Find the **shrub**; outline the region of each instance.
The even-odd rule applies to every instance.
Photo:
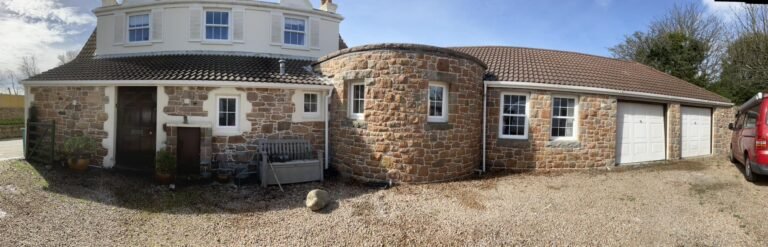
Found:
[[[165,150],[161,150],[157,152],[156,157],[155,171],[160,174],[173,174],[176,170],[176,158],[167,151]]]

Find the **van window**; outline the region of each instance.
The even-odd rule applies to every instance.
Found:
[[[744,126],[744,122],[745,114],[738,114],[736,122],[736,126],[735,129],[742,129]]]
[[[744,124],[744,128],[750,129],[751,128],[755,128],[757,120],[757,114],[752,112],[750,112],[745,115],[747,115],[746,120]]]
[[[759,105],[749,109],[746,113],[746,120],[744,124],[744,128],[755,128],[756,126],[760,106]]]

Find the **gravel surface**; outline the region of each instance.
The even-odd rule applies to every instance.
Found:
[[[403,186],[382,190],[336,179],[327,182],[286,186],[284,193],[275,188],[262,189],[253,185],[240,188],[216,183],[182,187],[175,192],[153,185],[149,179],[95,170],[81,175],[61,168],[35,167],[23,162],[5,162],[0,164],[0,246],[76,245],[81,246],[330,246],[389,246],[393,245],[436,246],[562,245],[743,246],[767,246],[765,235],[768,229],[768,183],[751,184],[745,181],[736,166],[722,160],[707,159],[605,171],[592,170],[586,171],[491,175],[481,179],[439,184]],[[326,189],[336,201],[320,212],[312,212],[302,206],[306,193],[315,188]]]

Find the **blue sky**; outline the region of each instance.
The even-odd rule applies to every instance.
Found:
[[[440,46],[497,45],[531,47],[572,51],[610,57],[608,48],[622,41],[624,36],[646,28],[651,21],[661,16],[675,4],[691,2],[700,3],[715,15],[730,15],[733,4],[715,3],[711,0],[519,0],[334,0],[339,6],[339,12],[346,18],[341,27],[341,33],[350,46],[384,42],[417,43]],[[68,50],[79,49],[95,26],[95,18],[90,11],[100,5],[101,0],[0,0],[0,33],[17,35],[6,35],[0,39],[0,46],[6,51],[0,57],[0,71],[16,69],[21,56],[36,55],[42,71],[56,66],[56,56]],[[321,0],[310,0],[317,8]]]

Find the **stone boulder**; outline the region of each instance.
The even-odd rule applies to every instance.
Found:
[[[323,190],[317,189],[310,191],[307,196],[306,201],[305,203],[307,207],[313,211],[316,211],[322,209],[327,206],[330,202],[330,196],[328,192]]]

